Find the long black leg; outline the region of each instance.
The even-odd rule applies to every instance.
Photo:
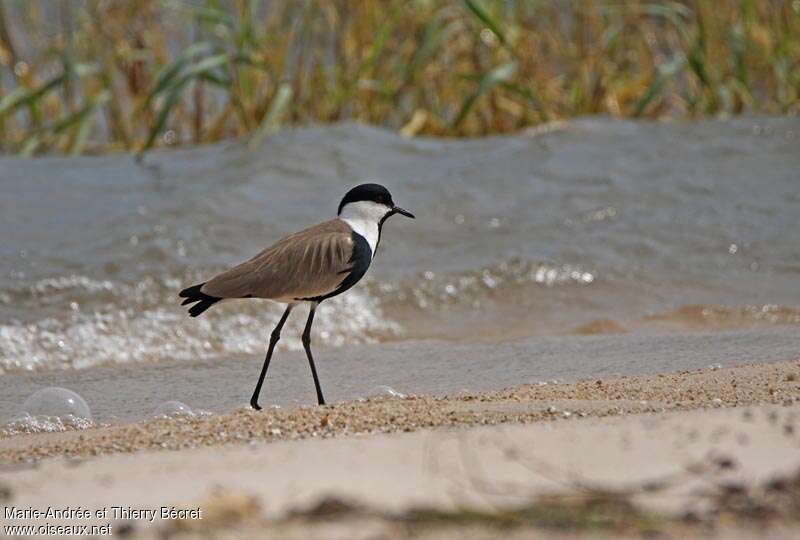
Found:
[[[283,327],[294,305],[295,304],[289,304],[278,323],[271,334],[268,348],[262,369],[255,389],[250,401],[251,407],[256,410],[262,410],[258,403],[258,399],[269,365],[275,346],[279,340],[282,327]]]
[[[302,342],[307,355],[315,386],[319,405],[323,405],[325,404],[314,362],[310,346],[311,336],[311,330],[316,308],[318,304],[312,304],[309,315],[302,337]]]

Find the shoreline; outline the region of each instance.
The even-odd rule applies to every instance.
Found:
[[[407,341],[325,349],[319,353],[318,372],[329,403],[346,403],[389,393],[386,386],[402,394],[425,396],[453,396],[497,391],[525,384],[539,384],[549,381],[572,382],[584,379],[600,379],[668,373],[756,362],[765,364],[794,360],[800,356],[800,335],[793,326],[719,332],[536,337],[497,343],[457,343],[437,341]],[[177,399],[194,410],[225,414],[246,407],[264,358],[261,354],[232,356],[194,361],[170,360],[154,363],[132,363],[82,369],[9,374],[0,377],[0,419],[7,420],[17,415],[26,399],[39,389],[52,386],[68,388],[84,397],[97,423],[116,425],[150,419],[160,404]],[[261,395],[261,406],[279,406],[286,410],[317,402],[303,351],[281,351],[272,364]]]
[[[586,379],[570,383],[543,383],[523,385],[503,390],[442,396],[375,397],[320,407],[268,408],[258,412],[243,407],[230,413],[166,418],[96,427],[78,431],[9,435],[0,438],[0,463],[29,463],[52,457],[86,458],[94,456],[164,449],[174,450],[244,443],[355,436],[416,431],[429,428],[450,428],[505,424],[523,424],[588,417],[607,417],[699,409],[768,405],[790,406],[800,401],[800,359],[764,364],[746,364],[723,368],[716,367],[671,373]]]
[[[775,493],[773,486],[800,484],[800,358],[792,361],[540,385],[525,385],[498,391],[440,397],[376,398],[322,407],[244,411],[202,417],[165,419],[61,433],[12,436],[0,439],[0,489],[9,505],[98,508],[111,503],[136,509],[149,508],[203,509],[204,519],[87,520],[145,538],[202,538],[211,531],[235,531],[240,538],[260,538],[265,530],[286,538],[354,537],[364,529],[387,538],[449,538],[467,533],[469,538],[492,538],[500,531],[519,539],[534,532],[545,538],[563,538],[589,531],[602,537],[638,537],[653,530],[675,538],[705,537],[712,528],[718,538],[745,538],[756,528],[768,527],[773,538],[791,538],[800,528],[791,510],[797,502],[793,488]],[[739,486],[762,514],[753,514],[726,495],[727,486]],[[561,516],[562,525],[553,525],[553,516]]]

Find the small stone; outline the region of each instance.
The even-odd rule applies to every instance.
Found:
[[[716,466],[720,469],[725,470],[732,470],[737,469],[738,465],[734,459],[730,457],[726,456],[717,456],[713,461]]]
[[[132,536],[136,531],[136,525],[132,522],[123,522],[115,527],[115,533],[119,536],[123,538],[127,538]]]

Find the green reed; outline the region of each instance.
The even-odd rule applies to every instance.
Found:
[[[617,0],[299,0],[269,3],[253,0],[140,0],[136,1],[0,0],[0,150],[28,155],[47,152],[145,151],[153,147],[201,143],[248,135],[254,145],[283,124],[352,120],[386,126],[407,135],[468,136],[508,132],[541,123],[589,113],[626,117],[692,117],[743,113],[796,114],[800,108],[800,0],[699,0],[671,1]]]

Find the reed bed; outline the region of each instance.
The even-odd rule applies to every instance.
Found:
[[[761,113],[791,115],[800,111],[800,0],[695,0],[673,1],[615,0],[321,0],[290,1],[220,0],[0,0],[0,151],[27,155],[51,152],[79,154],[118,150],[142,152],[153,147],[204,143],[246,136],[255,144],[283,124],[323,123],[350,120],[386,126],[408,136],[422,135],[462,137],[509,132],[545,122],[588,114],[654,118]]]

